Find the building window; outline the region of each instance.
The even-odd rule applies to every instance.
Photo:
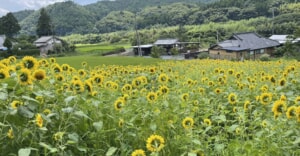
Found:
[[[264,49],[262,49],[261,48],[260,53],[264,53]]]
[[[254,51],[250,51],[250,55],[253,55],[254,53]]]

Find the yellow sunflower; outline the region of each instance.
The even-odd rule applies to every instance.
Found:
[[[276,118],[280,115],[286,111],[287,107],[285,101],[278,100],[276,101],[275,102],[272,108],[272,112],[274,113],[274,117]]]
[[[22,68],[26,68],[30,70],[34,70],[38,68],[39,64],[38,62],[34,57],[30,56],[25,56],[22,60]]]
[[[215,90],[216,95],[217,94],[218,94],[222,92],[221,89],[217,88]]]
[[[115,110],[120,111],[125,105],[125,104],[124,100],[123,100],[119,98],[120,99],[118,99],[114,102],[114,106]]]
[[[165,145],[165,141],[163,137],[159,135],[152,135],[147,139],[146,143],[146,147],[149,151],[154,152],[158,152],[162,150],[162,149]]]
[[[295,106],[290,106],[287,110],[286,115],[288,119],[290,119],[296,116],[296,111],[297,107]]]
[[[299,105],[296,109],[296,113],[297,121],[300,122],[300,107]]]
[[[236,104],[237,100],[237,95],[233,93],[230,93],[228,96],[228,102],[231,104]]]
[[[104,77],[102,75],[96,74],[91,78],[93,79],[93,83],[98,84],[102,84],[104,81]]]
[[[7,137],[10,139],[13,139],[14,137],[13,129],[11,128],[10,128],[7,133]]]
[[[287,79],[283,78],[279,80],[279,86],[285,86],[286,82],[286,80]]]
[[[124,119],[119,119],[118,125],[119,127],[123,127],[124,123]]]
[[[10,75],[7,69],[5,68],[1,68],[0,71],[0,81],[1,79],[5,79],[9,77],[10,77]]]
[[[246,100],[244,104],[244,111],[248,111],[251,103],[250,102],[249,100]]]
[[[163,73],[159,75],[158,80],[160,83],[167,83],[169,80],[169,78],[167,74]]]
[[[269,104],[272,100],[272,94],[270,93],[263,93],[259,96],[261,104],[265,105]]]
[[[36,114],[36,116],[35,121],[37,126],[41,128],[42,126],[43,128],[43,119],[41,115],[40,114]]]
[[[21,70],[18,76],[18,79],[21,85],[28,85],[32,84],[32,79],[34,78],[32,78],[30,70],[26,68],[25,68],[21,69]]]
[[[59,73],[63,70],[62,69],[59,64],[56,63],[51,66],[52,67],[52,71],[55,73]]]
[[[50,58],[50,63],[56,63],[56,59],[54,58]]]
[[[14,109],[16,109],[20,106],[24,104],[20,101],[16,100],[15,100],[11,103],[11,107]]]
[[[190,117],[186,117],[182,122],[182,126],[186,129],[191,129],[193,127],[194,123],[194,122],[193,118]]]
[[[42,80],[46,78],[46,72],[42,69],[38,69],[36,70],[35,70],[33,74],[33,78],[36,80]]]
[[[84,85],[81,80],[74,80],[73,82],[72,80],[71,88],[74,92],[79,93],[84,92]]]
[[[132,85],[130,84],[126,84],[121,88],[123,89],[121,89],[123,93],[130,93],[132,90]]]
[[[169,92],[169,88],[166,86],[160,86],[160,88],[159,89],[162,94],[168,94]]]
[[[186,100],[187,102],[189,98],[189,94],[187,93],[185,93],[181,95],[181,100],[186,102]]]
[[[56,74],[55,77],[56,80],[59,81],[64,81],[65,78],[64,77],[62,74]]]
[[[90,93],[94,92],[93,91],[93,86],[90,80],[85,80],[84,85],[85,89]]]
[[[147,99],[149,102],[153,102],[157,100],[157,93],[153,92],[149,92],[147,95]]]
[[[86,76],[86,71],[83,69],[79,69],[78,72],[78,74],[82,77]]]
[[[296,105],[298,105],[299,107],[300,103],[300,96],[297,96],[294,101]]]
[[[131,155],[132,156],[146,156],[145,151],[141,149],[136,149],[138,150],[133,151]]]
[[[204,124],[208,126],[211,126],[212,124],[211,120],[207,118],[203,120]]]
[[[62,64],[61,67],[63,71],[68,71],[70,67],[68,64]]]

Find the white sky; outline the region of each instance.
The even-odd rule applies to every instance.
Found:
[[[53,3],[66,1],[68,0],[0,0],[0,17],[4,15],[9,12],[14,12],[23,10],[27,9],[28,10],[37,10],[50,4],[54,4]],[[97,2],[99,0],[72,0],[75,2],[79,4],[84,5]]]

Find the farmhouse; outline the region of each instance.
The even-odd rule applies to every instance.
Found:
[[[248,59],[252,59],[254,60],[258,58],[263,54],[268,54],[272,56],[272,54],[277,46],[280,46],[280,42],[266,38],[263,37],[253,32],[248,32],[244,33],[240,33],[234,34],[227,40],[218,43],[214,45],[209,48],[209,56],[215,59],[227,59],[232,60],[230,59],[239,60]]]
[[[4,45],[2,44],[4,44],[6,37],[5,35],[0,35],[0,50],[7,50],[6,46],[5,48]]]
[[[52,36],[43,36],[41,37],[35,41],[34,42],[35,46],[39,48],[40,50],[40,54],[41,56],[45,56],[47,55],[49,50],[53,50],[54,46],[57,44],[62,44],[61,38],[60,40],[58,37]]]

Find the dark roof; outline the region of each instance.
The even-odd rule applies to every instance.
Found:
[[[35,41],[33,42],[36,43],[43,43],[47,42],[53,38],[54,37],[52,36],[43,36],[41,37]],[[59,38],[55,37],[54,38],[60,40]]]
[[[154,44],[155,45],[172,45],[177,43],[178,41],[178,39],[161,39],[157,40]]]
[[[246,33],[240,33],[232,35],[229,39],[230,40],[226,40],[219,43],[217,45],[221,47],[221,49],[227,50],[230,51],[240,51],[249,49],[250,50],[255,50],[262,49],[270,47],[275,47],[280,45],[278,41],[270,40],[272,39],[265,38],[253,32],[248,32]]]

